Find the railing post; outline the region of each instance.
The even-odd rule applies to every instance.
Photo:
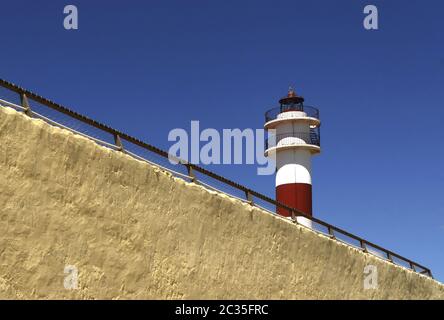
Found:
[[[255,204],[253,202],[253,198],[251,193],[247,190],[245,192],[246,199],[249,204],[251,205]]]
[[[20,94],[21,105],[25,108],[24,113],[29,116],[32,116],[32,114],[31,110],[27,96],[23,93]]]
[[[116,134],[116,135],[114,136],[115,144],[117,147],[119,151],[124,151],[123,144],[122,144],[120,136]]]
[[[329,235],[334,239],[335,239],[334,230],[330,227],[332,226],[329,226],[327,227]]]
[[[414,271],[416,272],[416,269],[412,261],[409,261],[410,268]]]
[[[293,223],[298,224],[297,218],[295,214],[295,211],[293,210],[291,210],[291,216],[292,222],[295,222]]]
[[[386,254],[387,255],[387,259],[391,262],[394,263],[392,256],[388,251]]]
[[[197,179],[196,179],[193,169],[190,164],[186,164],[187,169],[189,177],[190,177],[191,181],[195,183]]]
[[[360,245],[364,252],[368,252],[367,249],[367,248],[363,239],[360,239]]]

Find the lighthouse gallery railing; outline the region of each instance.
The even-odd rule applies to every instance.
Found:
[[[311,106],[303,105],[294,105],[290,106],[281,106],[273,108],[269,110],[265,113],[265,122],[267,122],[278,119],[278,114],[279,116],[282,112],[291,111],[300,111],[305,113],[307,117],[316,118],[314,119],[319,119],[319,110],[316,108]]]
[[[0,105],[13,108],[17,110],[25,112],[28,116],[42,119],[53,125],[61,127],[92,139],[98,143],[107,147],[124,152],[140,160],[157,165],[179,177],[228,194],[274,214],[277,206],[291,213],[293,223],[298,224],[295,216],[303,216],[313,221],[313,230],[336,240],[344,242],[365,252],[371,253],[383,259],[425,275],[432,277],[431,269],[364,239],[316,218],[308,216],[301,212],[276,201],[262,194],[223,177],[196,165],[177,159],[180,163],[172,168],[168,159],[173,157],[165,151],[124,133],[96,121],[4,80],[0,79]],[[309,112],[310,116],[318,118],[319,114],[314,110],[304,107],[304,112]],[[271,120],[279,110],[271,110],[267,117]],[[229,187],[231,191],[227,192],[220,189]],[[264,208],[264,204],[272,207],[272,209]]]

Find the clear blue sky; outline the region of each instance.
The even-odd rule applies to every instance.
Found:
[[[170,146],[166,136],[175,127],[188,128],[191,120],[200,120],[203,128],[262,128],[264,111],[274,106],[291,84],[306,98],[306,102],[320,108],[322,121],[322,154],[313,160],[314,214],[318,217],[384,246],[431,268],[436,278],[444,281],[444,180],[443,109],[444,93],[444,3],[440,1],[295,1],[191,1],[74,1],[80,10],[79,31],[66,31],[62,25],[64,1],[16,1],[2,2],[0,23],[1,43],[0,76],[96,119],[166,149]],[[256,166],[219,165],[210,169],[268,195],[274,196],[274,176],[256,176]],[[379,10],[379,31],[367,31],[362,27],[365,4],[376,4]]]

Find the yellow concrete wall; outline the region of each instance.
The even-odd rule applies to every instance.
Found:
[[[226,196],[180,180],[154,167],[117,152],[99,146],[92,141],[6,108],[0,108],[0,299],[25,298],[49,299],[60,298],[95,299],[199,299],[203,298],[282,299],[353,299],[357,298],[408,299],[444,298],[444,286],[433,280],[369,255]],[[378,267],[378,289],[363,289],[364,267],[370,263]],[[75,265],[79,271],[79,290],[64,289],[65,265]]]

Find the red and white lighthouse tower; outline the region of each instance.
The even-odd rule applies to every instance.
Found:
[[[275,129],[275,133],[267,140],[265,154],[267,156],[275,155],[277,168],[276,177],[276,200],[279,202],[296,209],[310,216],[312,215],[312,188],[311,159],[313,155],[320,153],[320,121],[318,109],[304,105],[304,98],[296,94],[291,87],[287,96],[279,100],[280,107],[267,111],[266,116],[265,130]],[[298,222],[307,226],[311,227],[311,221],[303,217],[298,217]],[[277,213],[283,216],[289,216],[292,214],[282,208],[277,208]]]

